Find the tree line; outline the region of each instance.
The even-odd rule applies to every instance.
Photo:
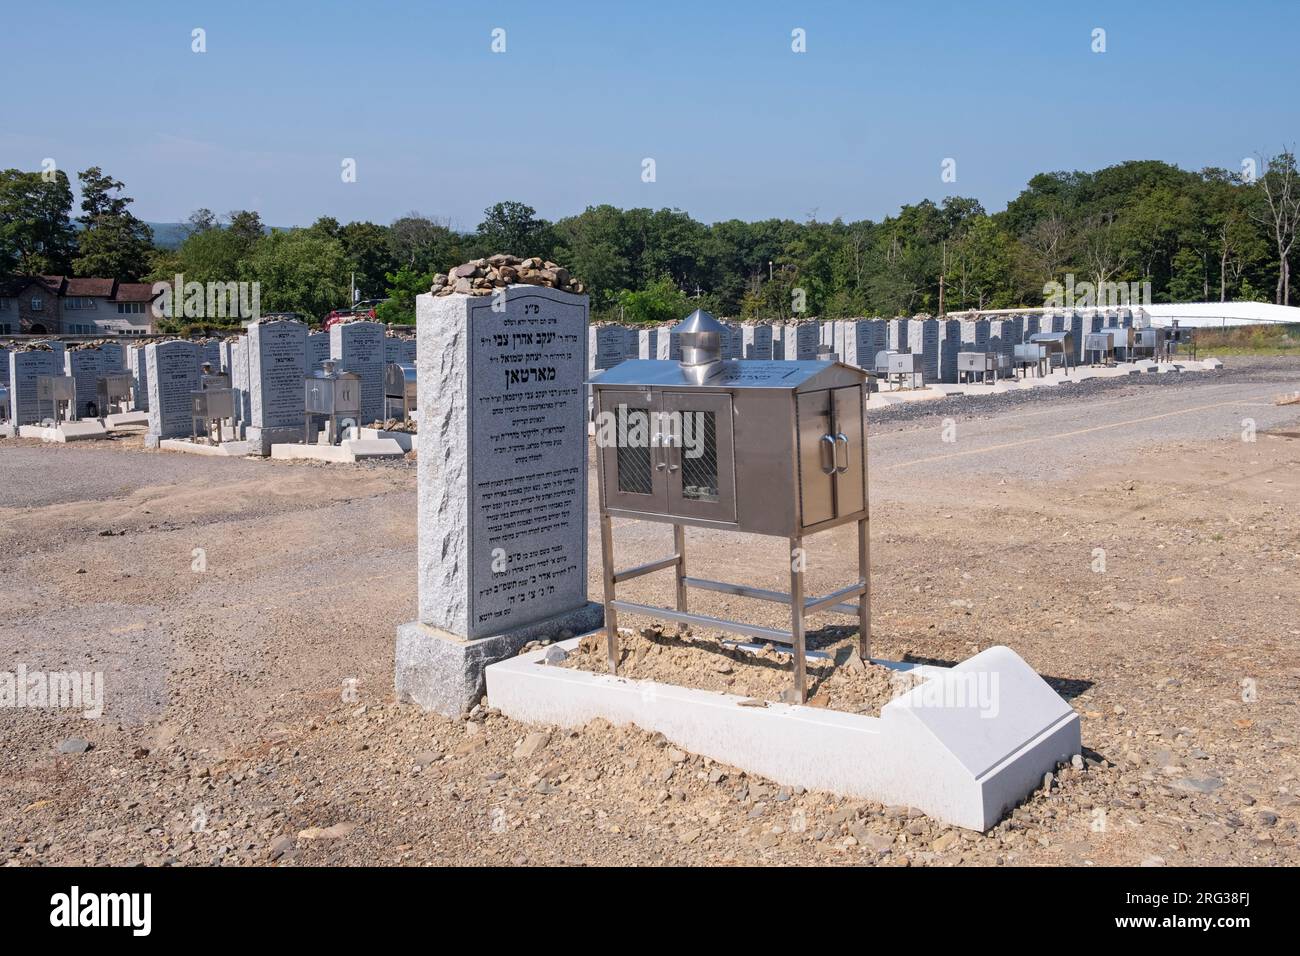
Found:
[[[728,220],[705,225],[681,210],[592,206],[576,215],[549,222],[523,202],[508,201],[489,206],[476,230],[456,231],[449,223],[413,211],[386,225],[321,218],[308,227],[267,230],[256,211],[236,210],[223,217],[201,208],[188,217],[184,240],[174,250],[156,247],[148,226],[132,215],[123,184],[96,167],[80,172],[81,215],[73,220],[71,184],[64,172],[0,172],[0,273],[98,275],[126,280],[247,281],[259,281],[263,311],[294,311],[316,319],[348,302],[353,282],[364,298],[385,298],[379,317],[390,322],[413,322],[415,294],[428,290],[433,274],[495,252],[542,256],[563,264],[590,289],[595,316],[633,321],[671,321],[698,305],[722,316],[771,320],[895,315],[1042,305],[1047,285],[1071,277],[1093,283],[1149,283],[1153,302],[1253,300],[1290,304],[1295,237],[1300,218],[1300,182],[1293,150],[1286,150],[1236,171],[1213,168],[1193,172],[1159,161],[1131,161],[1092,171],[1036,174],[1005,210],[989,214],[976,199],[957,196],[907,205],[881,221]]]

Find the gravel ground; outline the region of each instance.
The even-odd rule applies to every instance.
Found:
[[[770,644],[755,650],[740,649],[723,635],[698,636],[690,630],[682,634],[650,626],[635,633],[620,627],[619,668],[620,676],[737,695],[758,706],[767,701],[798,700],[786,694],[792,690],[791,654]],[[810,659],[807,665],[808,703],[812,706],[879,717],[880,707],[919,683],[905,673],[863,661],[857,650],[857,628],[847,637],[833,636],[810,649],[823,656]],[[562,660],[558,665],[598,673],[609,673],[604,632],[583,637],[577,652]]]
[[[678,750],[663,738],[598,722],[577,731],[519,724],[482,707],[458,720],[424,714],[392,700],[393,629],[415,615],[415,500],[411,462],[352,467],[202,458],[144,451],[130,440],[79,448],[0,439],[0,669],[102,671],[106,709],[98,721],[62,709],[1,709],[0,861],[10,864],[734,864],[1294,864],[1299,862],[1300,552],[1300,406],[1273,407],[1270,396],[1300,387],[1300,368],[1288,363],[1231,359],[1228,371],[1166,382],[1163,376],[1022,402],[1022,396],[872,416],[871,461],[874,655],[886,659],[955,662],[995,643],[1013,647],[1081,713],[1085,760],[1060,772],[985,836],[951,829],[912,810],[780,787]],[[788,573],[781,543],[692,529],[689,551],[714,577],[782,589]],[[851,528],[809,539],[809,591],[832,591],[853,571]],[[666,555],[672,538],[664,527],[619,522],[620,564]],[[706,591],[691,598],[697,610],[781,627],[780,608]],[[628,600],[669,602],[672,584],[648,575],[619,588]],[[813,645],[844,639],[846,618],[813,618]]]

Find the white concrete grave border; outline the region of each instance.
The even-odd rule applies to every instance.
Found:
[[[545,665],[546,647],[486,667],[488,704],[515,720],[578,728],[596,717],[661,733],[679,747],[789,786],[798,786],[891,805],[910,805],[941,821],[982,833],[1042,783],[1044,775],[1080,752],[1080,721],[1075,711],[1012,650],[997,645],[951,668],[927,666],[917,669],[929,678],[884,706],[879,717],[774,702],[765,707],[741,706],[740,696]],[[575,653],[580,637],[558,643],[568,653]],[[958,706],[958,693],[966,693],[975,706]],[[991,693],[980,703],[980,694],[967,692],[982,685]],[[908,669],[915,665],[876,661],[886,666]]]

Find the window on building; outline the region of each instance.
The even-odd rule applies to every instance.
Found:
[[[32,297],[30,305],[32,311],[43,311],[43,299],[40,297]]]
[[[143,303],[117,303],[117,310],[118,314],[126,315],[135,314],[143,314],[145,310]]]

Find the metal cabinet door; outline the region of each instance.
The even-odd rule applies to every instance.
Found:
[[[667,444],[667,491],[669,512],[674,515],[730,522],[736,521],[734,461],[734,444],[731,395],[723,393],[667,393],[662,396],[663,432],[672,436]]]
[[[836,516],[848,515],[864,510],[866,487],[866,441],[863,405],[863,392],[860,385],[835,389],[831,392],[833,407],[834,445]]]
[[[601,390],[599,394],[603,420],[597,423],[596,434],[603,475],[603,495],[607,507],[662,514],[667,506],[666,462],[661,444],[657,404],[649,392]]]
[[[835,470],[830,391],[816,391],[796,394],[799,488],[802,526],[808,527],[835,517],[834,482]]]

